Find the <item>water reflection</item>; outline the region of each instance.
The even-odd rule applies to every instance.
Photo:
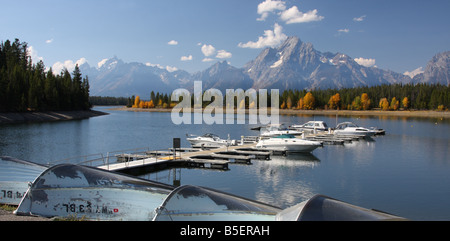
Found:
[[[298,177],[312,175],[312,170],[320,165],[320,159],[313,154],[306,154],[298,153],[285,156],[272,156],[270,160],[252,160],[252,165],[234,165],[230,166],[231,170],[227,172],[219,171],[214,169],[192,168],[172,168],[150,172],[151,173],[141,174],[139,177],[147,179],[177,186],[191,184],[202,186],[206,186],[256,200],[262,202],[285,208],[299,203],[299,200],[306,200],[317,194],[313,183]],[[241,183],[242,190],[236,188],[239,184],[236,183]],[[222,180],[218,180],[218,176],[222,176]],[[249,183],[251,183],[252,188],[249,188]]]
[[[299,200],[306,200],[317,194],[313,183],[312,183],[306,179],[298,178],[304,176],[311,175],[312,170],[320,165],[320,161],[314,154],[290,154],[286,156],[272,156],[271,161],[259,162],[255,163],[256,168],[254,168],[254,178],[257,180],[258,186],[255,193],[256,200],[285,208],[299,203]]]

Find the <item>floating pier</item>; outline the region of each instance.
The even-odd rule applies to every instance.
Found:
[[[246,144],[243,136],[240,145],[216,148],[212,149],[190,148],[170,148],[165,150],[151,151],[148,150],[137,153],[123,153],[115,155],[117,162],[109,162],[109,156],[103,164],[97,167],[101,169],[112,171],[122,171],[149,167],[164,168],[168,166],[181,166],[205,168],[225,170],[229,170],[229,164],[251,164],[251,160],[270,160],[271,155],[287,155],[287,151],[272,151],[255,148],[254,138],[245,139],[252,142],[250,144]],[[325,145],[341,145],[365,138],[365,136],[358,135],[350,136],[341,136],[328,132],[318,132],[300,137],[309,140],[318,141]]]
[[[111,171],[122,171],[136,168],[140,168],[154,166],[166,166],[170,164],[174,164],[185,165],[189,167],[196,167],[227,170],[230,163],[250,163],[252,159],[261,158],[262,155],[265,159],[270,158],[270,153],[262,152],[243,151],[236,150],[242,148],[246,149],[253,148],[255,144],[253,144],[225,147],[215,149],[205,150],[189,148],[176,148],[174,153],[173,148],[168,151],[148,151],[143,154],[121,154],[115,155],[117,159],[117,163],[105,164],[97,167],[98,168]]]

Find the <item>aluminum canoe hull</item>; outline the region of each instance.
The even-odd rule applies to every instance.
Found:
[[[89,220],[122,221],[129,221],[127,220],[139,221],[152,220],[155,214],[155,210],[165,199],[169,193],[173,190],[172,186],[111,172],[89,167],[65,164],[52,167],[47,170],[38,177],[29,189],[15,212],[18,215],[32,215],[46,217],[58,217],[81,218]]]
[[[28,189],[30,184],[43,172],[48,168],[42,165],[10,157],[2,156],[0,159],[0,204],[18,205]]]

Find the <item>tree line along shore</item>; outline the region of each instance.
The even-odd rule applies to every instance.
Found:
[[[370,117],[370,116],[389,117],[416,117],[446,119],[450,118],[450,111],[445,111],[411,110],[393,111],[371,110],[366,111],[348,110],[308,110],[286,109],[279,109],[279,115],[309,115],[332,116],[356,116],[361,117],[365,116]],[[108,109],[108,110],[113,111],[144,112],[172,112],[173,108],[132,108],[125,106],[115,106]],[[267,112],[269,115],[271,111],[269,107]],[[187,111],[193,112],[196,110],[192,109]],[[226,109],[224,109],[222,113],[226,114]],[[250,111],[246,108],[245,113],[247,113]],[[237,113],[237,109],[234,109],[234,112]]]
[[[281,93],[279,97],[279,108],[282,113],[296,113],[307,110],[324,113],[332,111],[337,111],[349,113],[360,113],[383,115],[412,115],[428,115],[434,111],[438,113],[443,112],[448,112],[450,105],[450,87],[445,85],[415,84],[398,84],[394,85],[386,85],[367,87],[346,88],[337,90],[330,89],[324,90],[287,90]],[[154,93],[153,90],[149,97],[132,96],[127,98],[105,97],[91,97],[91,102],[95,105],[124,105],[132,109],[144,109],[162,111],[166,109],[171,109],[177,105],[179,101],[172,101],[171,96],[167,94]],[[235,97],[234,108],[258,108],[258,100],[250,102],[250,98],[243,96],[238,96],[241,98]],[[213,101],[202,101],[203,108],[211,104]],[[191,106],[194,106],[194,95],[186,96],[191,99]],[[267,106],[271,107],[271,97],[269,93]],[[227,103],[224,96],[222,103]],[[403,112],[400,114],[393,114],[396,112]],[[181,96],[180,101],[186,98]],[[244,95],[243,91],[240,95]]]

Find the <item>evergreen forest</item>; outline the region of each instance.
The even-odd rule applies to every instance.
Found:
[[[21,42],[17,39],[13,42],[7,40],[0,44],[0,112],[50,111],[83,110],[88,110],[92,107],[89,101],[89,81],[87,75],[84,79],[77,64],[72,74],[66,68],[60,73],[53,73],[51,68],[46,72],[44,64],[41,60],[37,64],[32,63],[31,58],[28,52],[28,47],[26,42]]]

